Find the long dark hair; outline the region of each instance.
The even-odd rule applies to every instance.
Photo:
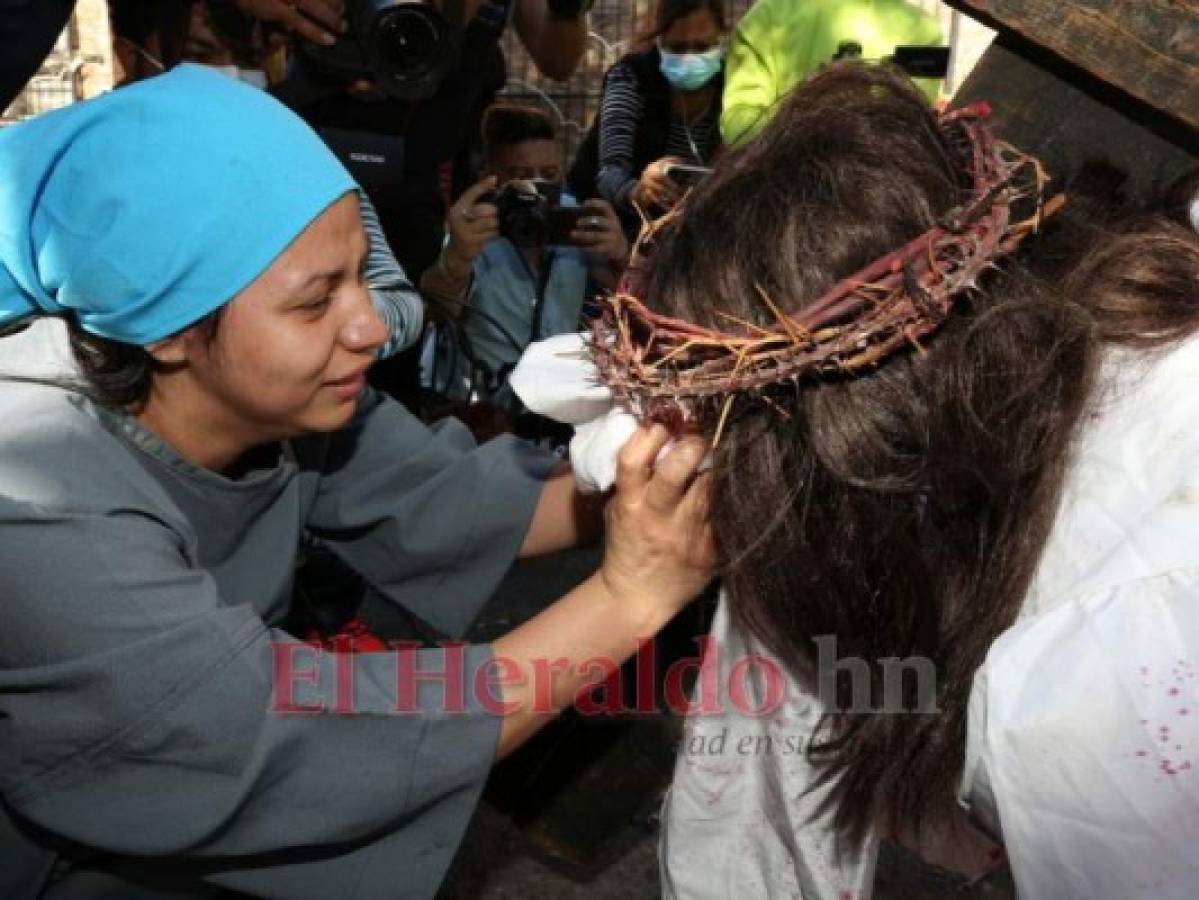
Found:
[[[835,636],[837,657],[869,662],[871,708],[878,711],[886,695],[882,659],[924,657],[936,667],[936,714],[881,715],[852,707],[853,685],[842,679],[810,751],[829,781],[839,837],[858,844],[872,826],[918,825],[951,810],[962,767],[969,689],[990,644],[1017,616],[1051,528],[1074,437],[1092,391],[1099,350],[1106,341],[1147,347],[1177,339],[1199,327],[1199,304],[1193,286],[1199,251],[1183,231],[1157,222],[1111,241],[1060,285],[1013,264],[991,275],[959,305],[923,351],[897,354],[865,376],[806,382],[764,400],[738,399],[725,425],[713,469],[712,519],[732,615],[738,625],[783,659],[801,680],[811,676],[816,637]],[[688,199],[685,214],[659,241],[647,291],[650,305],[699,323],[729,328],[725,314],[767,326],[774,322],[757,289],[794,311],[852,272],[925,231],[962,198],[964,185],[924,99],[904,77],[883,68],[836,64],[797,89],[758,138],[733,151]],[[908,679],[902,687],[902,708],[915,711],[919,686]],[[700,424],[714,434],[717,414],[711,411]]]
[[[676,21],[703,9],[709,12],[721,33],[728,31],[724,0],[658,0],[653,9],[653,14],[647,25],[638,32],[632,44],[634,50],[648,50],[652,48],[656,39],[666,32]]]

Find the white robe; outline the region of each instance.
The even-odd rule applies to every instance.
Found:
[[[1105,362],[1091,416],[1084,422],[1054,527],[1018,621],[994,642],[971,690],[961,804],[975,822],[1002,843],[1022,899],[1194,898],[1199,866],[1199,338],[1155,355],[1112,352]],[[808,792],[814,773],[801,749],[820,715],[813,685],[787,676],[785,703],[765,717],[743,713],[766,700],[764,679],[751,680],[740,710],[725,697],[719,715],[690,715],[663,815],[662,868],[664,895],[681,898],[789,898],[844,900],[870,897],[877,843],[873,837],[859,857],[836,859],[828,820],[811,816],[820,794]],[[537,404],[539,383],[556,385],[546,413],[584,423],[597,416],[594,372],[562,343],[532,350],[514,378]],[[725,687],[737,658],[768,653],[734,628],[722,601],[713,624],[714,647],[705,664]],[[978,871],[987,861],[987,844],[974,835],[924,848],[936,861]],[[573,449],[585,471],[610,471],[614,445],[588,433]]]

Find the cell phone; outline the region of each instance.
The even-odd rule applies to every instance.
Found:
[[[565,244],[572,243],[571,234],[577,227],[579,222],[586,217],[599,215],[595,210],[584,207],[551,207],[548,211],[548,239],[550,244]]]
[[[896,46],[893,58],[894,63],[911,77],[936,78],[944,78],[948,71],[950,48],[942,46]]]
[[[687,164],[670,164],[665,171],[666,175],[677,184],[685,187],[695,185],[713,171],[711,167]]]

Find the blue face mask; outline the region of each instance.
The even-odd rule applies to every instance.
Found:
[[[660,70],[671,85],[679,90],[692,91],[701,88],[719,73],[722,64],[723,50],[720,46],[700,53],[671,53],[660,49]]]

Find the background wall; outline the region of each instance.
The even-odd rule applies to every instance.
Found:
[[[70,104],[76,100],[94,96],[112,88],[113,80],[111,35],[107,3],[103,0],[79,0],[75,12],[44,65],[25,90],[8,109],[0,112],[0,120],[23,118]]]

